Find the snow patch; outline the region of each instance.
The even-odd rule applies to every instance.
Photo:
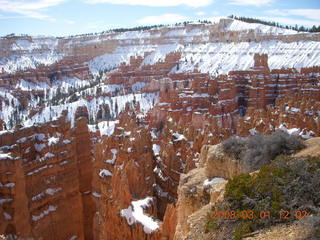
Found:
[[[48,208],[38,215],[32,215],[32,219],[34,222],[38,221],[47,215],[51,213],[49,212],[53,212],[56,211],[57,207],[58,206],[50,205],[49,204]]]
[[[110,164],[114,164],[116,160],[116,155],[118,152],[118,150],[116,149],[112,149],[110,150],[112,154],[113,154],[112,159],[106,160],[105,162]]]
[[[181,134],[177,133],[174,133],[172,134],[175,139],[174,141],[178,141],[187,140],[185,136]]]
[[[112,177],[112,174],[109,170],[105,169],[100,169],[99,176],[103,178],[104,177]]]
[[[10,159],[11,161],[12,157],[9,153],[0,153],[0,160],[6,160]]]
[[[146,234],[150,234],[158,229],[159,227],[158,223],[151,217],[144,214],[143,210],[149,207],[152,202],[153,202],[153,198],[149,197],[146,198],[141,200],[136,201],[132,201],[131,204],[133,206],[130,206],[126,209],[122,209],[120,212],[121,217],[122,217],[126,218],[128,225],[132,225],[137,222],[143,225],[143,229]]]
[[[155,156],[159,155],[161,149],[159,145],[155,144],[153,144],[152,149],[153,151]]]
[[[204,187],[210,187],[216,184],[217,183],[227,181],[223,178],[217,178],[219,177],[215,178],[214,178],[210,180],[208,179],[205,180],[203,184]]]

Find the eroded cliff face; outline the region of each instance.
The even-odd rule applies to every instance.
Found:
[[[59,120],[48,124],[21,129],[14,132],[1,135],[1,208],[2,212],[1,219],[1,232],[10,237],[44,239],[90,239],[92,225],[87,223],[90,219],[90,213],[96,206],[89,206],[90,200],[86,195],[86,191],[91,189],[92,166],[88,156],[83,154],[83,150],[90,155],[90,144],[81,145],[81,141],[88,142],[89,138],[82,134],[88,132],[86,121],[79,120],[75,132],[70,129],[70,124],[64,120]]]
[[[213,214],[213,209],[219,209],[218,204],[225,200],[226,184],[234,177],[242,173],[250,173],[251,176],[256,176],[260,170],[254,172],[238,159],[231,157],[222,149],[222,144],[216,145],[208,145],[203,147],[201,153],[201,165],[187,173],[181,175],[180,182],[178,188],[178,200],[176,207],[177,223],[174,238],[175,240],[216,239],[232,239],[234,235],[231,225],[231,221],[226,220],[225,225],[221,224],[223,220],[216,221],[218,227],[212,227],[209,231],[207,225],[209,220]],[[320,236],[317,229],[319,218],[316,212],[310,216],[294,221],[288,221],[284,223],[279,223],[275,226],[270,225],[253,233],[248,234],[245,238],[256,240],[265,238],[274,240],[279,239],[288,239],[295,240],[303,238],[316,239]],[[304,166],[310,157],[319,157],[320,143],[320,138],[318,137],[304,141],[306,148],[292,155],[293,159],[286,161],[291,161],[291,166],[301,161]],[[289,233],[285,236],[281,235],[285,232]],[[212,166],[217,164],[217,169]],[[238,218],[237,221],[242,221]],[[295,158],[299,159],[293,160]]]

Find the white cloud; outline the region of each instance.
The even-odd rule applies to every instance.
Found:
[[[142,6],[161,7],[176,6],[180,5],[184,5],[192,7],[202,7],[207,6],[213,3],[215,1],[213,0],[160,0],[156,1],[152,0],[85,0],[86,3],[94,4],[101,3],[119,4],[126,5],[138,5]]]
[[[142,18],[137,21],[140,24],[146,25],[159,24],[168,24],[182,22],[188,20],[188,17],[182,15],[176,14],[162,14],[164,15],[154,16],[149,16]]]
[[[41,12],[42,11],[50,7],[58,5],[69,0],[45,0],[31,1],[11,0],[0,0],[0,11],[4,11],[4,12],[20,14],[26,17],[40,19],[55,20],[51,17],[46,15]]]
[[[273,9],[275,10],[270,10],[266,12],[268,13],[284,17],[289,16],[297,16],[304,17],[311,20],[320,21],[320,9],[283,9],[285,10]]]
[[[196,12],[195,15],[201,16],[206,15],[206,12],[200,11],[198,12]]]
[[[230,3],[228,4],[237,5],[244,5],[257,6],[257,7],[268,4],[274,1],[272,0],[232,0],[228,2]]]

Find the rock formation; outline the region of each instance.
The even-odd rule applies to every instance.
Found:
[[[230,163],[231,159],[221,148],[221,144],[213,146],[206,146],[202,149],[201,156],[203,157],[201,166],[190,171],[189,173],[181,175],[178,191],[178,200],[176,209],[177,219],[177,225],[174,240],[213,239],[218,239],[231,238],[230,229],[221,228],[208,232],[207,227],[208,220],[213,213],[211,209],[224,200],[225,188],[228,180],[221,178],[227,176],[231,178],[242,173],[249,172],[245,170],[236,172]],[[285,223],[255,232],[252,234],[248,234],[248,239],[262,239],[263,237],[274,240],[282,238],[281,234],[290,228],[290,234],[285,238],[295,240],[303,236],[312,239],[317,239],[319,236],[319,232],[317,232],[318,216],[311,216],[288,223]],[[292,156],[299,159],[296,161],[305,161],[309,156],[319,157],[320,138],[306,140],[306,148]],[[224,171],[218,171],[209,165],[213,162],[220,164],[220,169],[224,169]],[[226,228],[232,223],[225,220],[227,224]],[[256,175],[258,171],[249,174]],[[221,163],[221,159],[227,160]],[[236,163],[236,158],[232,160]]]
[[[9,36],[0,39],[1,52],[0,57],[0,173],[0,235],[49,239],[93,239],[97,240],[148,239],[161,240],[184,239],[193,227],[192,222],[202,218],[211,205],[222,200],[225,180],[239,173],[249,171],[233,159],[222,154],[217,144],[233,135],[246,136],[262,133],[271,133],[278,129],[307,138],[320,136],[320,72],[319,51],[320,33],[306,34],[262,25],[257,30],[253,25],[230,19],[223,19],[217,24],[190,24],[128,32],[106,32],[101,34],[58,39]],[[245,24],[240,28],[235,28],[236,24]],[[143,219],[136,216],[137,211]]]
[[[90,152],[90,146],[88,136],[82,135],[87,129],[86,122],[78,121],[75,135],[70,128],[70,124],[62,119],[45,125],[22,129],[12,133],[8,133],[0,135],[1,149],[1,208],[2,212],[0,230],[5,235],[25,238],[62,239],[90,239],[91,228],[90,217],[95,206],[90,205],[91,200],[85,191],[91,190],[91,159],[87,157]]]

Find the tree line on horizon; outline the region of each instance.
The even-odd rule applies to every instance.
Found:
[[[240,17],[233,15],[228,16],[228,18],[230,18],[249,23],[257,23],[281,28],[286,29],[294,30],[300,32],[308,32],[312,33],[316,32],[320,32],[320,25],[318,25],[318,27],[314,25],[313,26],[309,28],[304,26],[303,25],[299,26],[297,24],[293,26],[287,25],[282,25],[276,22],[272,21],[260,20],[262,19],[247,17]],[[109,33],[111,32],[122,33],[120,32],[139,31],[144,31],[149,30],[154,28],[167,27],[170,25],[168,24],[157,24],[159,25],[142,26],[127,28],[117,28],[104,31],[100,32],[92,33],[81,34],[71,35],[63,37],[55,37],[58,39],[68,38],[81,37],[90,36]],[[16,34],[12,33],[0,38],[13,38],[18,36],[25,37],[31,37],[30,35],[26,34],[14,35]],[[194,22],[192,21],[186,21],[182,22],[173,24],[176,26],[181,26],[181,25],[185,26]],[[196,22],[203,24],[212,24],[212,22],[208,20],[199,20]]]
[[[267,21],[256,18],[244,17],[240,17],[233,15],[231,15],[227,17],[234,19],[249,23],[258,23],[270,26],[279,27],[279,28],[288,29],[294,30],[300,32],[320,32],[320,26],[319,24],[317,28],[314,24],[311,28],[310,28],[303,26],[298,26],[297,24],[293,26],[286,25],[282,25],[276,22],[272,21]]]

